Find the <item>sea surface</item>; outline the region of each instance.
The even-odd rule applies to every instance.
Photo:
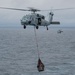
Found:
[[[40,28],[37,30],[36,31],[38,43],[40,57],[45,66],[45,70],[42,72],[38,72],[37,68],[38,54],[34,32],[34,28],[28,28],[24,30],[25,29],[19,28],[0,28],[0,75],[75,75],[75,28],[49,28],[48,32],[45,28]],[[61,34],[56,32],[60,29],[64,31]]]

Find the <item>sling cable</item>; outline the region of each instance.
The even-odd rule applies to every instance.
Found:
[[[40,53],[38,47],[38,43],[36,31],[35,27],[34,26],[34,30],[35,36],[36,44],[38,55],[38,59],[37,68],[39,72],[44,71],[44,67],[45,67],[43,63],[40,58]]]

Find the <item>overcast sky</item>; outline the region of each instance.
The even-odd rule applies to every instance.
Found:
[[[0,0],[0,7],[7,7],[16,8],[20,8],[27,9],[27,7],[33,7],[39,9],[45,10],[53,8],[55,9],[56,7],[57,9],[64,8],[70,8],[75,7],[75,0]],[[20,26],[20,19],[25,15],[31,12],[18,11],[10,10],[8,10],[0,9],[0,26],[11,26],[9,27],[14,26]],[[74,26],[75,22],[75,9],[71,9],[73,10],[66,10],[58,11],[54,11],[54,20],[57,20],[61,22],[61,24],[59,25],[64,26]],[[39,12],[44,15],[48,18],[48,13],[51,11],[47,12]]]

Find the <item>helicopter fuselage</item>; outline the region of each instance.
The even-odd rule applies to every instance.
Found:
[[[23,16],[22,20],[21,18],[21,23],[22,25],[26,25],[39,26],[45,26],[49,25],[49,22],[45,20],[45,16],[44,16],[40,14],[35,14],[37,13],[33,14],[34,13],[27,15]]]
[[[35,26],[37,30],[39,26],[46,26],[48,31],[48,25],[53,24],[60,24],[59,22],[55,22],[51,21],[53,20],[53,15],[54,15],[51,11],[49,15],[50,17],[49,21],[45,20],[45,16],[41,15],[42,14],[33,13],[23,16],[23,18],[21,20],[21,25],[23,25],[24,29],[25,29],[27,25],[34,26]]]

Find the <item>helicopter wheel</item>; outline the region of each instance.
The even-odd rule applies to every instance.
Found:
[[[47,30],[49,30],[47,26],[46,25]]]
[[[40,27],[36,26],[36,30],[37,29]]]
[[[24,24],[23,28],[26,29],[26,26]]]

